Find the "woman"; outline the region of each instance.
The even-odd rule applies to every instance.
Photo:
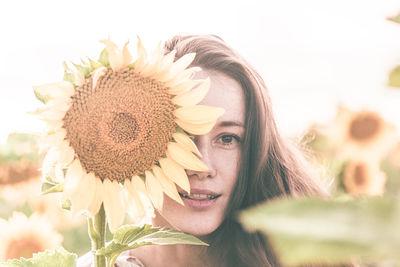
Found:
[[[236,216],[239,211],[261,202],[278,197],[309,195],[327,195],[315,182],[303,159],[279,135],[273,116],[269,97],[263,80],[249,64],[218,37],[212,35],[194,36],[177,36],[168,41],[165,46],[165,54],[176,49],[176,60],[188,53],[197,53],[192,65],[203,68],[197,78],[210,77],[211,85],[208,94],[200,104],[222,107],[225,111],[211,131],[206,135],[194,136],[194,140],[202,156],[202,161],[210,168],[208,172],[187,171],[191,187],[191,195],[185,195],[181,189],[180,194],[186,206],[181,205],[167,197],[162,210],[158,211],[153,221],[154,226],[174,228],[199,237],[211,246],[207,247],[182,245],[166,246],[144,246],[131,251],[130,256],[124,255],[126,261],[132,261],[132,266],[200,266],[281,266],[266,237],[258,233],[247,233],[236,220]]]

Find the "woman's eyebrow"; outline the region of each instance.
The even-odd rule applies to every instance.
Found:
[[[234,126],[243,127],[244,129],[244,124],[242,122],[238,121],[222,121],[218,123],[217,124],[218,127],[223,127]]]

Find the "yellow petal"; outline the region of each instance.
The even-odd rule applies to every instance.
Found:
[[[127,41],[124,46],[122,52],[122,68],[126,68],[130,63],[132,59],[131,53],[129,51],[128,47],[127,47],[129,43],[129,41]]]
[[[163,158],[159,160],[160,165],[164,173],[168,178],[174,182],[184,190],[189,193],[190,193],[190,184],[186,173],[183,167],[177,163],[173,160],[167,157],[168,158]]]
[[[75,152],[74,150],[65,139],[60,145],[60,154],[58,160],[58,162],[65,166],[71,163],[74,158],[75,154]]]
[[[183,56],[175,62],[173,64],[170,69],[166,74],[159,78],[161,82],[166,82],[172,79],[178,75],[180,73],[181,73],[191,64],[195,57],[195,53],[188,53]]]
[[[76,190],[72,193],[70,197],[71,203],[71,212],[76,215],[77,214],[82,212],[83,211],[88,211],[88,207],[92,202],[95,195],[95,178],[94,174],[90,173],[88,174],[84,174],[79,181],[79,185],[77,186],[77,190]]]
[[[196,145],[189,136],[184,133],[176,132],[173,135],[173,137],[175,141],[186,149],[196,154],[200,157],[202,157],[202,156]]]
[[[210,79],[208,78],[203,82],[198,86],[198,87],[191,90],[180,95],[175,96],[172,100],[174,104],[181,106],[188,106],[197,105],[206,95],[209,89],[210,83]]]
[[[155,75],[153,76],[156,80],[160,80],[160,78],[164,76],[170,69],[174,61],[176,53],[176,50],[173,50],[161,58],[161,61],[159,65]]]
[[[54,83],[49,83],[42,85],[33,87],[34,91],[41,95],[47,96],[51,99],[63,98],[67,98],[71,97],[74,93],[74,88],[72,84],[66,81],[63,81]]]
[[[92,80],[92,88],[96,88],[97,82],[100,77],[104,75],[104,74],[107,70],[107,68],[105,67],[101,67],[97,69],[93,72],[92,77],[93,77]]]
[[[175,110],[174,114],[178,120],[184,121],[188,123],[197,124],[202,124],[212,122],[214,122],[225,112],[224,109],[216,107],[205,106],[201,105],[195,105],[197,106],[192,106],[182,107]]]
[[[188,80],[188,79],[192,79],[195,73],[201,71],[201,68],[199,67],[193,67],[188,69],[187,69],[178,74],[169,80],[165,81],[165,86],[169,87],[173,87],[177,86],[182,83]]]
[[[204,80],[195,80],[189,79],[175,86],[171,87],[168,88],[168,93],[170,93],[172,95],[179,95],[184,93],[188,91],[196,86],[202,82]]]
[[[142,44],[141,40],[139,36],[137,36],[138,41],[137,46],[137,53],[138,57],[135,63],[135,67],[134,69],[139,73],[141,73],[143,70],[147,61],[147,53],[145,49]]]
[[[211,131],[212,128],[214,127],[215,123],[214,121],[206,123],[200,124],[196,124],[190,123],[177,119],[175,119],[175,122],[183,129],[191,134],[197,135],[201,135],[206,134]]]
[[[157,72],[158,66],[160,63],[161,58],[163,57],[162,52],[162,44],[160,41],[157,47],[150,57],[150,59],[146,66],[145,66],[141,72],[141,76],[142,75],[146,77],[153,74]]]
[[[189,151],[185,150],[183,147],[176,143],[172,142],[171,142],[169,143],[168,144],[167,155],[176,162],[181,165],[186,169],[198,171],[208,171],[208,169],[206,165]]]
[[[69,196],[73,194],[77,188],[81,179],[83,175],[83,171],[79,160],[77,159],[72,162],[72,163],[67,170],[66,175],[64,190],[64,195]]]
[[[125,210],[122,192],[122,188],[118,182],[112,182],[106,178],[103,182],[104,189],[103,202],[109,228],[113,234],[117,229],[123,222],[125,214]]]
[[[157,179],[160,183],[162,187],[164,192],[172,199],[176,201],[182,205],[184,205],[184,204],[176,188],[175,183],[172,182],[164,173],[160,167],[154,165],[153,170],[154,174]]]
[[[146,188],[149,193],[150,198],[155,208],[159,210],[162,210],[163,204],[163,192],[161,184],[159,182],[154,176],[151,171],[147,171],[145,172],[146,182]]]
[[[125,189],[124,193],[125,205],[127,209],[128,214],[132,217],[133,220],[139,220],[145,216],[145,212],[143,204],[139,196],[139,194],[135,189],[131,181],[127,179],[124,183],[124,189]]]
[[[136,192],[140,192],[145,195],[147,195],[148,191],[147,193],[146,187],[143,181],[140,177],[135,175],[135,176],[132,177],[131,181],[132,187],[128,187],[131,188],[132,188],[130,192],[133,194],[136,190]]]
[[[99,211],[100,207],[103,202],[103,197],[104,191],[103,187],[104,187],[102,182],[100,178],[94,177],[94,196],[92,199],[92,200],[87,209],[90,216],[92,216],[96,215]]]

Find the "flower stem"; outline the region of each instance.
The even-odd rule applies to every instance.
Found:
[[[88,230],[89,236],[91,240],[92,250],[93,255],[94,253],[94,267],[106,267],[106,261],[105,256],[95,254],[97,250],[105,247],[106,222],[105,212],[102,204],[98,213],[92,218],[88,216]]]

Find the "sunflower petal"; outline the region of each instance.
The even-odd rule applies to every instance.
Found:
[[[106,178],[103,183],[104,189],[103,202],[104,200],[104,207],[106,214],[107,220],[110,230],[113,234],[117,229],[123,222],[125,213],[124,200],[123,202],[122,188],[118,182],[112,182]]]
[[[70,196],[76,191],[80,181],[83,175],[83,171],[79,160],[77,159],[72,162],[72,163],[67,170],[66,175],[64,190],[64,194],[68,197]]]
[[[154,174],[157,179],[160,183],[162,187],[164,192],[172,199],[176,201],[182,205],[184,205],[184,204],[176,188],[175,183],[172,182],[164,173],[160,167],[154,165],[153,170]]]
[[[33,87],[34,91],[41,95],[47,96],[51,99],[66,98],[71,97],[74,93],[74,88],[72,84],[66,81],[62,81],[60,82],[43,84],[43,85]]]
[[[206,123],[200,124],[196,124],[190,123],[177,119],[175,119],[175,122],[183,129],[191,134],[197,135],[201,135],[206,134],[211,131],[212,128],[214,127],[215,123],[214,121]]]
[[[129,214],[132,218],[135,221],[139,220],[145,216],[145,213],[144,206],[139,196],[139,194],[135,189],[131,181],[127,179],[124,183],[124,189],[125,189],[124,193],[125,205]]]
[[[122,52],[122,68],[124,68],[128,66],[132,59],[132,57],[127,46],[128,46],[129,42],[130,41],[127,41],[124,46]]]
[[[96,88],[97,82],[100,77],[104,75],[104,74],[107,70],[107,68],[105,67],[101,67],[97,69],[93,72],[92,77],[92,88]]]
[[[164,76],[170,69],[174,61],[176,53],[176,50],[173,50],[163,57],[161,59],[158,69],[157,68],[156,73],[154,76],[155,79],[160,80],[160,78]]]
[[[170,93],[172,95],[179,95],[184,93],[188,91],[196,86],[202,82],[203,80],[200,79],[196,80],[189,79],[175,86],[171,87],[168,88],[168,93]]]
[[[95,179],[96,179],[93,173],[88,173],[90,174],[84,174],[81,178],[79,182],[79,184],[76,190],[71,194],[70,198],[72,207],[71,208],[72,213],[76,215],[77,214],[83,211],[88,211],[88,208],[91,203],[92,202],[95,195]]]
[[[143,45],[139,36],[137,36],[138,41],[137,46],[137,53],[138,57],[135,63],[135,70],[140,73],[142,72],[147,61],[147,53]]]
[[[195,144],[189,136],[184,133],[176,132],[173,135],[174,140],[180,145],[184,147],[186,149],[196,154],[200,157],[202,157],[201,153],[200,152]]]
[[[177,75],[169,80],[165,81],[165,86],[170,87],[174,87],[192,78],[196,72],[202,71],[200,67],[193,67],[188,69],[187,69]]]
[[[170,69],[166,74],[159,78],[160,81],[162,82],[166,82],[171,80],[181,73],[191,64],[194,59],[196,54],[194,53],[188,53],[183,56],[173,63],[173,64]]]
[[[106,45],[106,50],[108,54],[110,66],[111,66],[112,70],[117,71],[121,69],[123,62],[122,55],[119,51],[118,46],[113,42],[109,40],[103,40],[99,41]]]
[[[208,171],[208,169],[206,165],[189,151],[185,150],[183,147],[176,143],[170,142],[167,149],[167,154],[168,156],[186,169],[188,169],[198,171]]]
[[[186,173],[183,167],[177,163],[173,160],[167,157],[168,158],[163,158],[159,160],[159,162],[163,171],[168,178],[174,182],[184,190],[189,193],[190,191],[190,184]]]
[[[94,196],[87,209],[90,216],[95,216],[99,211],[100,207],[103,202],[103,200],[104,188],[103,183],[99,178],[95,177],[94,178]]]
[[[211,122],[214,122],[225,112],[224,109],[216,107],[205,106],[201,105],[195,105],[197,106],[192,106],[182,107],[175,110],[174,114],[178,120],[184,121],[188,123],[197,124],[203,124]]]
[[[73,158],[74,160],[75,153],[74,149],[71,147],[70,146],[67,141],[64,140],[60,145],[59,150],[60,150],[60,154],[58,160],[63,166],[67,165],[72,162]]]
[[[196,105],[205,97],[209,90],[210,83],[210,79],[208,78],[201,83],[198,87],[191,90],[180,95],[175,96],[172,100],[174,104],[181,106],[189,106]]]
[[[141,76],[142,75],[146,77],[153,74],[157,72],[158,66],[160,63],[163,56],[162,53],[162,44],[163,43],[159,42],[157,48],[155,49],[150,57],[150,62],[145,66],[141,72]]]
[[[150,198],[156,209],[161,210],[162,210],[163,204],[163,192],[162,187],[160,183],[154,176],[151,171],[147,171],[145,172],[146,180],[146,188],[149,193]]]

